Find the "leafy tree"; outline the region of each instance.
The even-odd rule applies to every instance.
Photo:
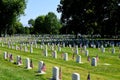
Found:
[[[34,26],[35,22],[33,19],[29,19],[31,20],[28,20],[28,23],[30,27],[33,26]]]
[[[46,33],[46,29],[44,24],[45,24],[44,20],[45,22],[45,16],[43,14],[42,16],[38,16],[35,20],[34,31],[36,34],[45,33]]]
[[[46,33],[51,34],[58,34],[61,27],[60,21],[58,20],[56,15],[52,12],[49,12],[45,17],[45,23],[44,21],[45,25],[45,29],[47,30]]]
[[[24,31],[25,29],[24,34],[30,34],[30,28],[26,26],[25,28],[24,26]]]
[[[61,27],[60,21],[58,20],[56,15],[52,12],[49,12],[46,16],[42,15],[44,16],[38,16],[35,20],[34,28],[34,32],[37,34],[58,34]]]
[[[0,21],[1,19],[0,24],[0,29],[1,27],[0,32],[1,32],[0,35],[3,34],[7,34],[9,30],[10,30],[12,26],[20,16],[22,14],[24,14],[24,11],[26,7],[26,0],[0,0]]]
[[[14,27],[16,31],[15,34],[24,34],[24,28],[21,22],[17,21],[19,22],[14,23]]]
[[[78,32],[84,34],[98,34],[98,33],[102,35],[107,34],[114,35],[119,33],[120,31],[120,27],[119,29],[120,23],[119,24],[120,18],[120,14],[119,16],[120,10],[120,1],[118,0],[61,0],[59,5],[58,6],[57,11],[63,14],[61,16],[61,21],[64,25],[66,33],[72,33],[72,31],[77,34]],[[109,28],[110,30],[107,29]]]

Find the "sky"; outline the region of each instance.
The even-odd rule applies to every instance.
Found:
[[[25,26],[29,25],[28,24],[28,20],[33,19],[34,19],[39,16],[41,15],[45,15],[49,12],[53,12],[58,16],[56,17],[60,18],[60,13],[59,13],[56,11],[57,7],[57,6],[60,2],[60,0],[28,0],[26,9],[25,10],[25,15],[20,17],[20,22]]]

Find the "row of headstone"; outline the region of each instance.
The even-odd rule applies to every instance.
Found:
[[[60,66],[60,68],[56,66],[54,66],[52,70],[52,79],[50,80],[62,80],[62,71]],[[73,73],[72,76],[72,80],[80,80],[80,74],[78,73]],[[90,80],[90,72],[87,77],[87,80]]]
[[[38,66],[38,74],[45,74],[46,70],[46,66],[44,62],[43,61],[39,61]],[[26,63],[25,68],[28,69],[32,69],[33,68],[33,64],[32,59],[26,58]],[[8,54],[7,52],[4,52],[4,58],[6,61],[9,57],[9,61],[11,62],[15,62],[13,60],[13,58],[12,54]],[[22,63],[22,59],[21,56],[18,55],[16,58],[16,63],[18,66],[23,65]]]

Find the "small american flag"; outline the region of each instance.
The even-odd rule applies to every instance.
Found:
[[[90,80],[90,73],[88,73],[87,80]]]
[[[60,66],[59,73],[59,79],[62,80],[62,71]]]

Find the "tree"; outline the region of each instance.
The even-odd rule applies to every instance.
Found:
[[[1,32],[0,35],[3,34],[4,34],[4,35],[8,33],[8,32],[11,28],[14,23],[18,20],[21,14],[24,14],[24,11],[26,7],[26,0],[0,0],[0,21],[1,19],[0,24],[0,29],[1,27],[0,32]]]
[[[43,14],[42,16],[38,16],[35,20],[34,31],[36,34],[45,33],[46,33],[46,29],[44,24],[45,24],[44,20],[45,22],[45,16]]]
[[[41,16],[38,16],[35,20],[34,28],[34,32],[37,34],[58,34],[61,27],[60,21],[58,20],[56,15],[52,12],[49,12],[48,14],[44,16],[45,15]]]
[[[24,28],[21,22],[17,21],[18,22],[14,23],[15,30],[16,30],[15,34],[24,34]]]
[[[120,1],[118,0],[61,0],[59,5],[58,6],[57,11],[61,13],[62,13],[61,18],[61,22],[63,23],[66,30],[66,33],[72,33],[73,30],[77,35],[77,33],[88,34],[98,34],[98,33],[102,35],[107,34],[114,35],[119,33],[120,31],[120,27],[119,29],[120,23],[119,24],[120,18],[120,14],[119,16],[120,10]],[[108,30],[108,28],[110,29],[111,30]],[[110,27],[111,27],[111,29],[109,28]]]
[[[33,19],[29,19],[31,20],[28,20],[28,23],[30,27],[33,26],[34,26],[35,22]]]
[[[29,27],[25,26],[27,27],[24,27],[24,31],[25,29],[24,34],[30,34],[30,30]]]
[[[53,12],[49,12],[45,17],[45,23],[44,21],[45,25],[46,33],[51,34],[58,34],[61,27],[61,23],[60,22],[57,18],[57,17]]]

